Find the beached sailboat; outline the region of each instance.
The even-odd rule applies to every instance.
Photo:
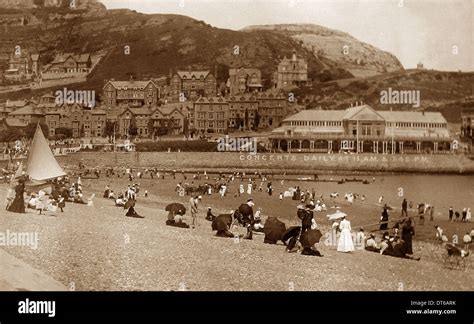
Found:
[[[51,180],[65,176],[66,174],[55,158],[43,133],[38,123],[38,125],[35,134],[28,153],[26,168],[26,175],[29,179],[26,184],[28,190],[35,191],[42,189],[46,191],[52,190]],[[16,176],[21,176],[22,172],[17,170]],[[19,167],[23,170],[23,164]]]

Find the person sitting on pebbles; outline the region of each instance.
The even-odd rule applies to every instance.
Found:
[[[213,208],[209,207],[208,208],[207,214],[205,219],[209,221],[213,221],[214,220],[216,216],[215,217],[212,213],[212,209]]]
[[[261,209],[259,208],[255,214],[254,217],[254,221],[253,230],[256,232],[264,233],[263,232],[264,225],[262,224],[261,215]]]
[[[380,249],[377,245],[377,244],[375,240],[375,234],[371,233],[369,236],[369,237],[365,242],[365,250],[372,252],[379,252],[380,250]]]

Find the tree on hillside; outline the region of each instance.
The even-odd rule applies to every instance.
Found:
[[[112,138],[114,134],[114,130],[117,131],[118,131],[117,127],[116,122],[107,121],[105,127],[104,136],[106,136],[110,138]]]
[[[188,118],[184,118],[183,123],[183,133],[185,136],[187,140],[189,136],[189,120]]]
[[[71,128],[61,127],[55,129],[55,134],[57,139],[67,139],[72,138],[73,134],[73,130]]]
[[[37,125],[36,123],[30,123],[25,127],[24,131],[24,135],[28,138],[31,139],[33,138],[36,131]],[[40,123],[40,126],[42,130],[45,137],[48,137],[49,135],[49,129],[47,125],[43,123]]]
[[[137,127],[135,118],[132,118],[130,121],[129,132],[127,133],[131,136],[136,136],[138,133],[138,129]]]
[[[22,138],[22,132],[16,128],[8,128],[0,132],[0,142],[10,142],[18,140]]]

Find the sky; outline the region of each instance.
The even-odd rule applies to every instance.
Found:
[[[474,0],[100,0],[108,9],[127,8],[144,13],[161,13],[185,15],[205,22],[219,28],[238,30],[250,25],[298,23],[311,23],[346,32],[358,39],[395,55],[406,68],[413,68],[421,61],[425,68],[448,71],[474,71]]]

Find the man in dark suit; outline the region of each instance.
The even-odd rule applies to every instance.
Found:
[[[402,203],[402,208],[401,215],[403,218],[404,214],[407,218],[408,216],[407,210],[408,208],[408,204],[406,199],[404,199]]]

